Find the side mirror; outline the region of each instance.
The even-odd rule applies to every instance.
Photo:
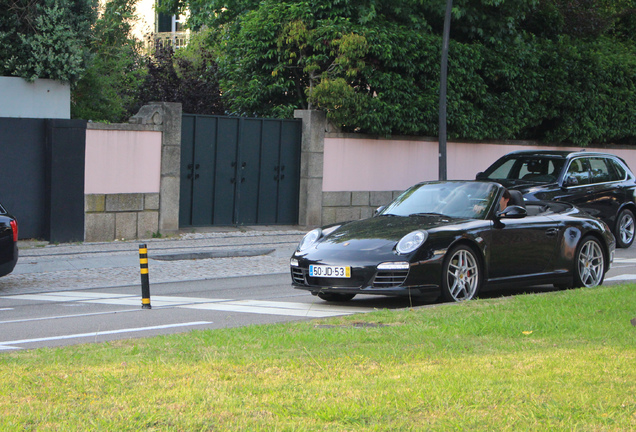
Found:
[[[499,219],[507,218],[508,219],[520,219],[526,217],[527,213],[526,209],[520,206],[513,205],[505,208],[503,211],[497,212],[496,217]]]
[[[381,206],[377,208],[376,208],[374,212],[373,217],[377,216],[386,206]]]
[[[568,187],[577,186],[579,183],[577,178],[573,176],[570,175],[569,177],[568,175],[563,183],[563,187]]]

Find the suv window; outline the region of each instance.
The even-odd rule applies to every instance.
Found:
[[[589,163],[591,171],[591,183],[603,183],[613,181],[610,169],[608,165],[609,160],[606,158],[594,157],[589,159]]]
[[[544,183],[556,182],[564,161],[561,159],[537,157],[533,156],[521,156],[519,157],[513,157],[506,159],[491,167],[485,173],[485,178],[496,180],[498,179],[519,180],[524,180],[529,182]]]
[[[587,160],[583,158],[578,158],[571,161],[566,174],[566,179],[570,178],[574,178],[578,185],[585,185],[590,184],[590,177],[589,172],[587,168]]]
[[[562,165],[561,161],[547,158],[528,158],[523,160],[521,165],[519,168],[518,178],[524,180],[543,183],[548,183],[556,181],[559,174],[560,169]]]
[[[627,174],[623,166],[614,159],[608,159],[607,161],[610,168],[611,178],[612,181],[621,181],[626,178]]]
[[[488,174],[487,178],[494,179],[507,179],[516,161],[514,158],[506,160],[492,172]]]

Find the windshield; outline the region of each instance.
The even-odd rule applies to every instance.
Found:
[[[437,182],[433,183],[425,183],[414,186],[406,191],[379,213],[380,216],[384,216],[441,215],[459,218],[484,219],[496,198],[498,186],[490,183],[474,182]]]
[[[524,155],[506,157],[499,160],[485,171],[480,177],[480,179],[498,180],[521,180],[525,182],[536,183],[549,183],[556,182],[563,167],[565,160],[561,158],[534,156]]]

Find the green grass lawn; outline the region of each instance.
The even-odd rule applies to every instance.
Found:
[[[636,430],[636,327],[629,321],[636,317],[636,285],[624,285],[483,300],[396,311],[385,310],[342,318],[189,333],[163,337],[0,354],[0,430],[96,430],[227,431],[418,431],[425,430],[508,431],[533,430],[623,431]]]

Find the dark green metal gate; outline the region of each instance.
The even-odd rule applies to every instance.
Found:
[[[183,114],[182,126],[180,210],[180,226],[297,224],[298,220],[298,200],[300,176],[301,120],[261,119]]]

